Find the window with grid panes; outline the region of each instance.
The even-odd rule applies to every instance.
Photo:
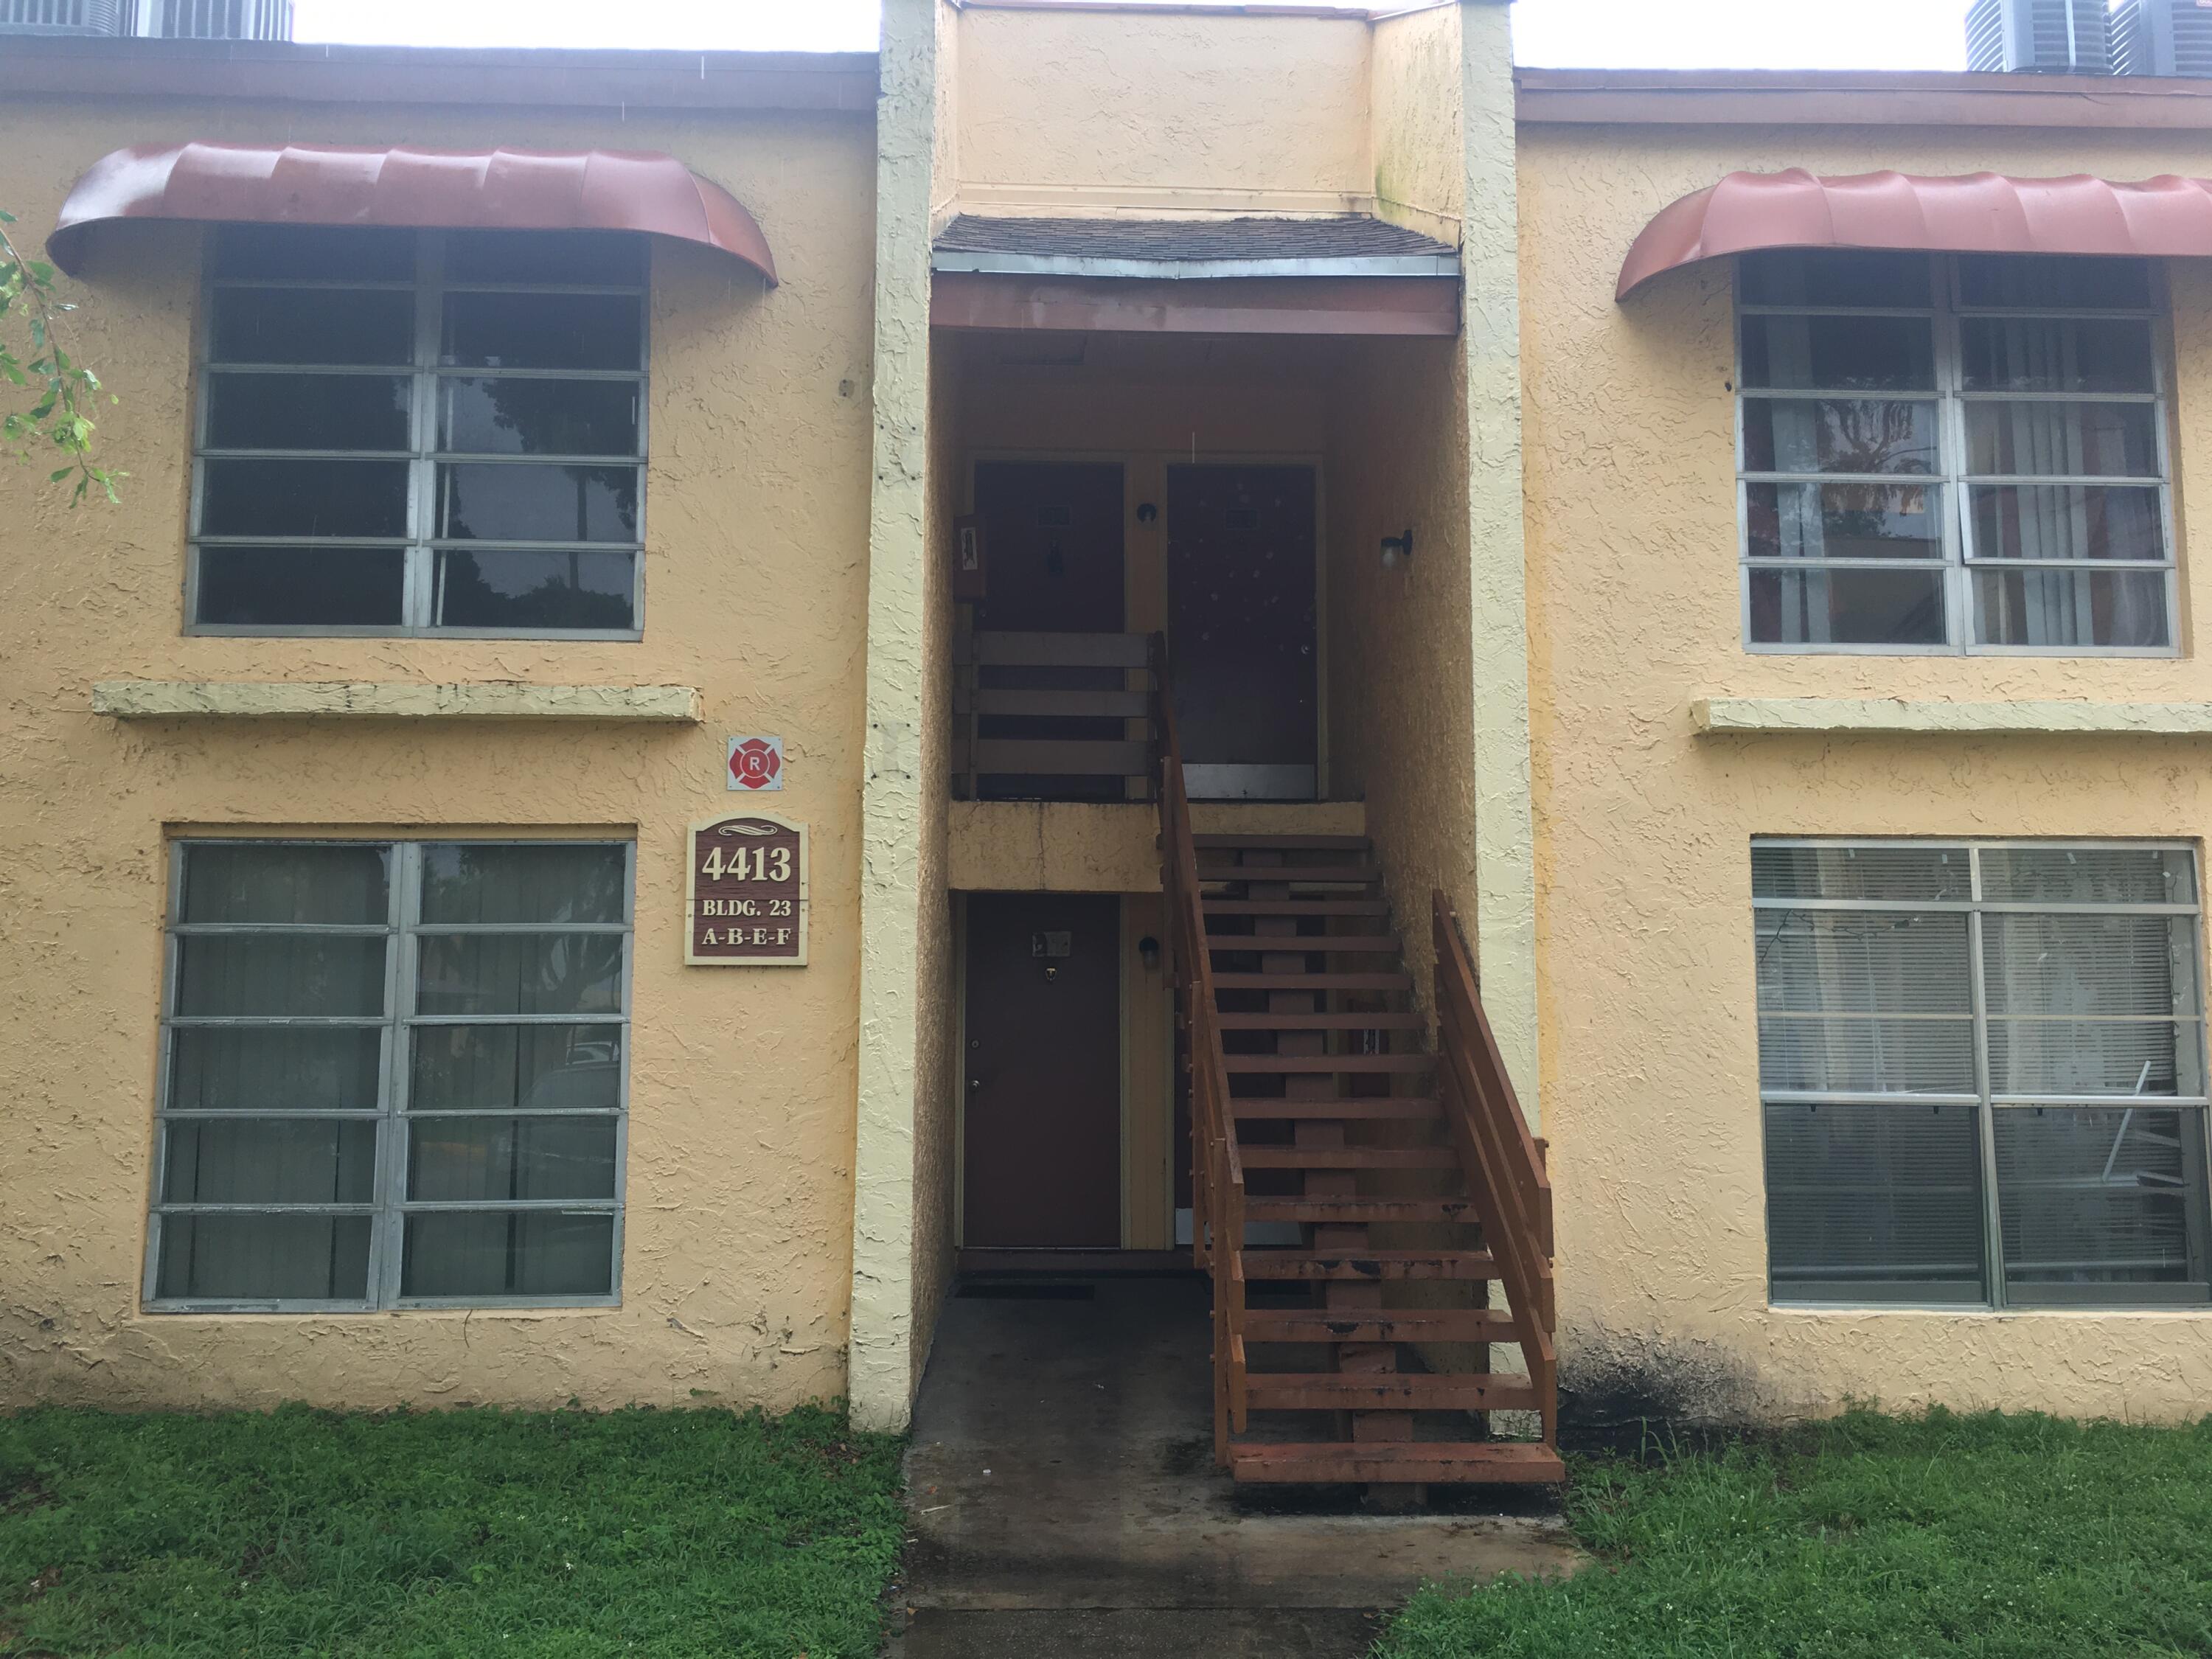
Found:
[[[2206,1098],[2197,866],[2189,848],[2144,844],[1760,842],[1753,849],[1759,1034],[1771,1294],[1777,1302],[1996,1305],[2201,1305],[2208,1301]]]
[[[448,1304],[557,1304],[613,1300],[619,1267],[632,871],[628,843],[280,842],[185,842],[175,846],[147,1299],[155,1308],[374,1308]]]
[[[644,239],[609,233],[443,231],[229,225],[215,229],[204,324],[187,623],[199,632],[635,635],[640,625],[646,358]]]
[[[1738,265],[1741,500],[1747,641],[1754,650],[2170,654],[2174,648],[2175,569],[2160,348],[2148,264],[2130,259],[1785,250],[1744,256]]]

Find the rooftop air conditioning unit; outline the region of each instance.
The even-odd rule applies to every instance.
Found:
[[[2106,0],[1975,0],[1966,20],[1969,69],[1975,71],[2094,75],[2112,74],[2110,21]]]
[[[276,41],[290,40],[293,31],[292,0],[137,0],[137,33],[175,39]]]
[[[128,8],[125,0],[0,0],[0,34],[88,35],[117,35],[125,32]]]
[[[2124,0],[2112,16],[2114,72],[2138,76],[2212,77],[2212,0]]]
[[[121,36],[232,40],[290,40],[293,30],[292,0],[0,0],[0,33],[80,36]]]

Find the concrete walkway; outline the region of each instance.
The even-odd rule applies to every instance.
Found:
[[[1196,1279],[1100,1279],[1059,1293],[1000,1298],[961,1295],[947,1304],[916,1409],[908,1467],[911,1540],[897,1605],[908,1611],[890,1650],[898,1659],[987,1659],[1017,1655],[1070,1659],[1360,1659],[1389,1615],[1424,1580],[1571,1571],[1581,1559],[1556,1522],[1539,1516],[1480,1514],[1486,1494],[1452,1493],[1458,1512],[1378,1516],[1357,1512],[1346,1494],[1240,1489],[1212,1467],[1206,1290]]]

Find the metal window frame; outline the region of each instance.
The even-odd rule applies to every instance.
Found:
[[[411,280],[219,277],[213,258],[205,259],[194,352],[196,369],[183,632],[206,636],[495,639],[636,641],[644,631],[651,362],[650,252],[640,251],[644,278],[639,283],[528,283],[447,280],[447,231],[415,231],[416,274]],[[404,538],[207,536],[201,533],[206,464],[210,459],[404,460],[410,466]],[[201,548],[297,547],[305,542],[316,552],[358,549],[400,550],[404,556],[400,622],[394,625],[215,623],[199,621]],[[445,465],[474,464],[632,467],[636,476],[636,530],[629,541],[593,543],[461,540],[437,536],[437,489]],[[233,373],[354,375],[410,380],[410,447],[404,451],[212,449],[207,441],[214,381]],[[457,550],[627,554],[632,561],[632,626],[625,629],[473,628],[436,623],[436,586],[442,554]],[[215,295],[222,289],[407,292],[415,297],[412,359],[398,365],[219,362],[214,357]],[[448,451],[441,448],[447,382],[483,378],[621,381],[635,387],[637,428],[635,456],[541,456]],[[635,368],[615,369],[492,368],[441,362],[446,296],[450,293],[630,296],[637,307],[639,355]]]
[[[159,1054],[141,1307],[153,1313],[242,1314],[362,1313],[455,1309],[532,1309],[620,1306],[625,1237],[636,889],[635,840],[585,837],[514,840],[489,836],[410,838],[179,836],[169,842]],[[606,1200],[417,1200],[407,1197],[412,1033],[419,1025],[602,1025],[616,1034],[617,1097],[615,1108],[439,1111],[434,1117],[611,1117],[615,1127],[612,1193]],[[164,1218],[192,1213],[369,1215],[372,1227],[364,1298],[162,1297],[158,1292]],[[175,1032],[181,1029],[284,1026],[373,1030],[380,1032],[377,1107],[372,1111],[171,1110]],[[377,1125],[371,1200],[360,1203],[175,1204],[164,1201],[171,1121],[370,1121]],[[611,1216],[609,1289],[605,1294],[410,1297],[401,1291],[406,1218],[416,1213],[508,1213],[531,1211]],[[374,937],[386,940],[383,1014],[380,1017],[179,1016],[179,943],[192,935],[257,933]],[[623,940],[617,1013],[419,1016],[419,938],[423,933],[615,935]],[[387,856],[386,920],[382,925],[180,924],[186,855],[193,847],[373,847]],[[423,849],[446,846],[622,848],[623,855],[621,921],[602,923],[427,924],[421,920]]]
[[[2154,284],[2148,307],[1968,306],[1960,299],[1961,257],[1931,252],[1932,289],[1928,304],[1893,307],[1753,303],[1743,301],[1741,258],[1734,270],[1735,313],[1732,319],[1741,636],[1747,653],[1768,655],[2091,657],[2172,659],[2182,656],[2177,529],[2174,518],[2169,374],[2171,313]],[[2162,647],[2002,645],[1976,638],[1975,572],[2043,568],[2080,572],[2161,572],[2167,644]],[[1941,492],[1941,553],[1927,559],[1755,557],[1750,551],[1748,493],[1756,485],[1840,484],[1923,486]],[[1973,554],[1971,503],[1975,488],[2008,485],[2156,488],[2165,557],[2162,561],[1982,559]],[[1745,322],[1759,316],[1922,318],[1931,324],[1933,388],[1889,391],[1748,388],[1744,382]],[[1969,471],[1965,406],[1975,403],[2127,403],[2150,406],[2157,464],[2156,476],[2116,477],[2097,475],[1981,475]],[[1977,319],[2141,321],[2148,325],[2152,391],[2120,393],[1970,392],[1965,388],[1961,324]],[[1936,410],[1936,471],[1929,473],[1818,473],[1747,471],[1745,413],[1753,401],[1933,402]],[[1943,604],[1943,642],[1760,641],[1753,636],[1751,592],[1753,572],[1770,569],[1808,574],[1850,568],[1938,574]],[[2148,284],[2157,267],[2144,260]]]
[[[1976,1087],[1972,1094],[1771,1090],[1760,1078],[1761,1137],[1769,1105],[1969,1106],[1975,1108],[1982,1203],[1984,1293],[1967,1299],[1928,1297],[1917,1282],[1832,1275],[1788,1283],[1776,1279],[1769,1255],[1768,1296],[1770,1306],[1966,1310],[1994,1312],[2068,1308],[2119,1311],[2172,1307],[2212,1314],[2212,1093],[2100,1096],[1998,1093],[1993,1088],[1982,918],[2014,913],[2187,918],[2195,1006],[2191,1014],[2097,1017],[2097,1023],[2173,1025],[2178,1044],[2193,1039],[2197,1079],[2206,1079],[2207,1045],[2203,860],[2199,844],[2184,840],[2106,838],[1898,838],[1756,836],[1752,848],[1951,850],[1966,856],[1971,899],[1940,901],[1820,899],[1752,896],[1753,913],[1814,910],[1874,914],[1963,914],[1966,920],[1970,1013],[1922,1017],[1971,1022]],[[2197,1257],[2187,1280],[2144,1284],[2009,1285],[2005,1276],[2001,1189],[1996,1162],[1996,1116],[2002,1112],[2047,1107],[2077,1110],[2174,1110],[2196,1145],[2184,1165],[2196,1179],[2190,1194],[2189,1246]],[[2180,853],[2191,860],[2193,902],[2044,904],[1983,899],[1982,854],[2010,848]],[[1851,1018],[1906,1018],[1911,1015],[1873,1013]],[[1755,1020],[1771,1013],[1759,1006]]]

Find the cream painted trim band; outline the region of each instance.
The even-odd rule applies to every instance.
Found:
[[[697,724],[703,720],[702,697],[698,688],[679,685],[568,685],[521,684],[178,681],[100,681],[93,687],[92,712],[121,720],[256,719],[313,717],[577,720]]]
[[[1698,698],[1688,706],[1692,726],[1700,734],[1842,733],[2212,735],[2212,702],[2126,703],[2058,700],[1990,702],[1809,697]]]

